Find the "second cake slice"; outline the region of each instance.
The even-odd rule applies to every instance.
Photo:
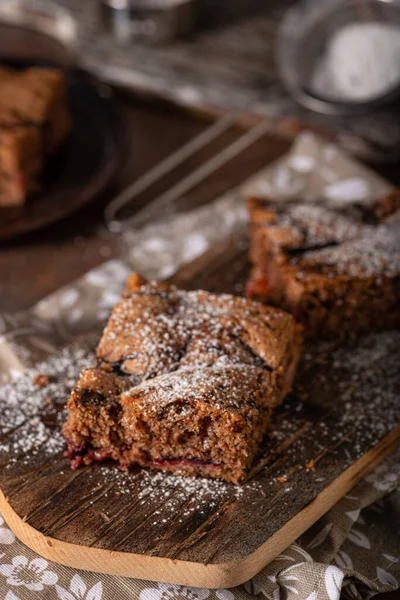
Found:
[[[303,324],[306,336],[315,338],[329,336],[342,337],[354,332],[360,333],[395,328],[400,326],[400,225],[398,221],[400,206],[400,192],[394,192],[370,206],[347,206],[341,210],[300,201],[286,202],[270,199],[249,199],[248,204],[250,218],[251,258],[253,269],[245,291],[249,297],[279,306],[291,313]]]
[[[186,474],[221,478],[236,483],[244,480],[249,473],[259,446],[269,427],[272,412],[291,388],[300,354],[301,338],[299,327],[291,316],[278,309],[263,306],[255,302],[227,295],[215,295],[203,291],[187,292],[161,283],[150,283],[133,274],[128,283],[123,298],[113,310],[97,350],[98,365],[83,372],[68,401],[68,417],[64,430],[73,467],[109,458],[119,461],[122,468],[134,464]]]

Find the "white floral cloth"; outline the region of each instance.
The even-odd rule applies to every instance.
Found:
[[[46,585],[53,585],[58,581],[58,577],[56,573],[47,569],[48,562],[42,558],[35,558],[30,561],[25,555],[17,555],[12,558],[10,564],[4,563],[0,565],[0,574],[6,577],[6,583],[11,586],[22,586],[31,591],[42,591]]]
[[[400,589],[400,546],[399,542],[400,504],[400,449],[356,487],[307,532],[254,578],[242,586],[228,590],[210,590],[89,573],[53,564],[38,556],[18,541],[0,517],[0,599],[10,600],[250,600],[254,596],[268,600],[366,600],[376,593]]]

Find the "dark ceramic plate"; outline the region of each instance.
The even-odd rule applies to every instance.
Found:
[[[118,128],[112,100],[112,92],[108,87],[89,79],[87,75],[75,71],[67,74],[67,98],[72,124],[71,131],[64,143],[48,162],[42,177],[41,193],[28,199],[24,207],[0,208],[0,241],[44,227],[63,218],[89,202],[109,183],[115,171],[118,160]]]

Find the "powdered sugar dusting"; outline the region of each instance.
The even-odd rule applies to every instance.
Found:
[[[400,390],[400,331],[389,331],[376,334],[371,334],[349,341],[346,345],[336,348],[333,342],[321,342],[314,345],[311,352],[306,353],[302,372],[296,387],[299,396],[330,406],[337,411],[339,416],[335,430],[329,432],[330,442],[336,442],[351,432],[352,450],[356,452],[357,457],[361,456],[366,445],[376,443],[400,423],[400,406],[399,402]]]
[[[99,345],[97,356],[125,374],[134,374],[145,380],[187,366],[210,366],[214,364],[226,365],[237,364],[275,368],[279,366],[286,348],[286,341],[293,338],[293,319],[278,309],[266,307],[246,299],[224,294],[216,295],[201,291],[184,292],[173,286],[164,286],[153,282],[141,286],[139,291],[124,298],[114,309]]]
[[[370,229],[363,234],[361,238],[346,242],[337,247],[330,248],[304,253],[301,259],[301,263],[304,267],[320,265],[328,270],[353,277],[364,276],[386,276],[391,277],[400,275],[400,227],[394,226],[380,226],[374,230]]]
[[[312,246],[334,242],[341,242],[352,239],[360,235],[364,231],[368,232],[371,228],[363,224],[349,216],[335,212],[323,206],[319,206],[308,203],[293,203],[295,204],[282,206],[282,214],[279,219],[279,227],[295,228],[303,238],[303,246]],[[279,213],[279,207],[277,209]]]
[[[255,480],[250,481],[240,486],[227,483],[221,480],[182,476],[159,471],[158,472],[142,470],[135,473],[122,472],[105,465],[98,467],[101,475],[111,486],[109,496],[136,496],[141,512],[146,511],[144,518],[148,515],[148,525],[161,527],[171,525],[171,519],[174,524],[181,524],[195,515],[198,520],[206,516],[228,501],[236,501],[245,496],[250,499],[264,494],[261,484]]]
[[[270,201],[256,201],[253,207],[256,223],[259,218],[257,210],[259,203],[274,215],[272,224],[267,217],[266,224],[261,223],[261,227],[266,227],[267,239],[276,244],[280,250],[288,250],[289,262],[306,270],[321,269],[329,274],[342,274],[351,277],[387,276],[391,277],[400,275],[400,225],[396,222],[377,225],[380,211],[385,210],[385,197],[382,203],[370,206],[358,204],[354,202],[344,209],[335,210],[325,206],[317,206],[310,203],[298,202],[282,204]],[[393,198],[392,205],[396,207],[397,199]],[[387,203],[391,207],[390,196]]]
[[[291,472],[301,471],[308,474],[322,490],[330,475],[317,462],[315,474],[312,470],[316,454],[327,452],[332,457],[342,446],[347,457],[344,467],[348,466],[391,431],[400,421],[398,401],[400,382],[398,366],[400,362],[400,332],[395,331],[369,335],[337,349],[332,343],[321,343],[307,350],[294,395],[286,401],[277,414],[275,428],[257,460],[260,466],[280,455],[272,474],[270,469],[263,470],[255,479],[237,487],[222,481],[180,476],[140,469],[121,472],[111,465],[88,467],[81,477],[98,486],[104,485],[103,499],[114,503],[119,496],[136,501],[148,517],[147,525],[161,528],[170,526],[171,522],[184,524],[193,516],[197,523],[227,503],[244,500],[248,507],[267,495],[269,488],[274,496],[280,489],[288,498],[292,493]],[[63,450],[63,441],[58,430],[64,418],[63,405],[81,369],[93,363],[93,340],[66,349],[13,381],[0,391],[0,462],[4,473],[10,471],[15,463],[19,468],[29,461],[30,455],[37,456],[39,461],[53,456],[60,458]],[[41,388],[33,382],[38,373],[46,374],[51,381]],[[60,477],[67,476],[70,472],[65,458],[61,465]],[[343,449],[339,459],[343,463]],[[286,447],[288,439],[294,440]]]
[[[176,371],[162,375],[144,382],[128,391],[127,396],[140,397],[148,410],[157,412],[160,407],[165,407],[183,398],[186,406],[182,406],[179,413],[181,417],[185,414],[185,408],[189,415],[193,410],[190,402],[203,402],[211,405],[213,410],[225,411],[223,410],[245,409],[247,403],[252,406],[257,405],[257,393],[260,389],[260,371],[255,367],[243,364],[233,365],[218,364],[207,367],[183,367]],[[259,403],[265,402],[264,396],[260,394]]]
[[[64,349],[59,353],[21,375],[0,389],[0,453],[9,453],[16,461],[19,455],[30,454],[36,455],[40,451],[50,455],[58,453],[64,448],[65,442],[60,431],[60,427],[65,418],[64,405],[74,384],[79,371],[93,362],[94,358],[93,347],[93,339],[83,343],[75,344]],[[48,384],[41,387],[35,383],[37,376],[45,373],[49,380]]]

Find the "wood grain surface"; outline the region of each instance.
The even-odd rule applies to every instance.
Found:
[[[61,451],[50,457],[38,447],[34,456],[0,451],[0,507],[8,523],[22,541],[47,558],[65,564],[94,571],[205,587],[232,587],[254,575],[318,519],[399,443],[400,431],[396,410],[399,375],[393,376],[393,360],[399,361],[398,337],[379,335],[353,341],[343,348],[324,344],[308,348],[295,389],[276,415],[274,432],[257,459],[254,477],[240,488],[229,484],[184,480],[139,469],[123,475],[111,466],[91,466],[72,472]],[[245,244],[228,242],[219,245],[179,273],[175,280],[185,287],[202,287],[215,291],[239,291],[247,269]],[[4,445],[19,433],[13,429],[1,441]],[[65,377],[60,366],[59,379]]]

